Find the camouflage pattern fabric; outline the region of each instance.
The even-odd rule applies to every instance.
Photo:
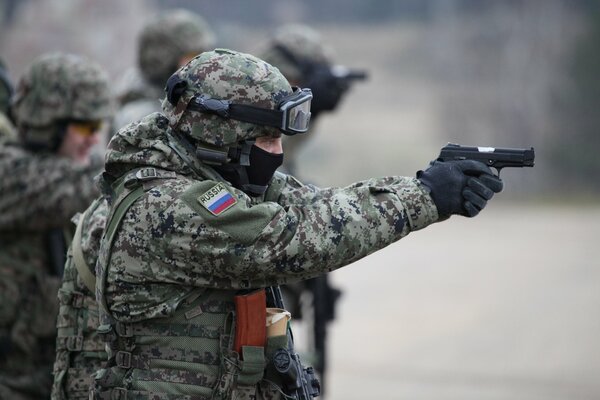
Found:
[[[2,143],[0,150],[0,244],[0,331],[0,398],[48,398],[50,393],[52,364],[54,360],[54,353],[58,307],[56,294],[60,285],[60,277],[51,269],[47,247],[47,232],[53,229],[61,231],[70,227],[69,219],[74,213],[84,210],[98,193],[93,184],[93,177],[98,171],[94,169],[75,166],[67,160],[50,155],[39,155],[30,153],[15,145]]]
[[[438,220],[437,211],[429,195],[416,179],[405,177],[386,177],[358,182],[345,188],[322,189],[304,185],[292,177],[278,174],[272,182],[275,192],[268,191],[265,198],[252,198],[221,180],[213,169],[205,164],[200,175],[192,175],[189,168],[168,144],[169,129],[161,114],[155,114],[122,130],[111,140],[107,154],[106,178],[116,179],[137,168],[150,166],[175,172],[178,177],[166,180],[144,192],[125,212],[116,230],[112,246],[103,239],[98,264],[97,300],[115,326],[120,324],[131,325],[133,330],[145,324],[168,324],[174,320],[186,324],[181,308],[191,310],[184,301],[199,289],[203,302],[216,295],[224,305],[236,290],[296,282],[342,267],[392,243]],[[171,347],[165,348],[147,341],[142,351],[121,337],[120,349],[129,348],[133,358],[128,368],[104,370],[97,375],[98,383],[133,394],[150,394],[159,398],[177,398],[182,386],[211,388],[214,398],[233,398],[243,367],[228,346],[211,347],[210,360],[221,360],[221,377],[194,375],[192,370],[203,370],[207,360],[197,360],[195,368],[183,355],[191,351],[184,340],[165,342]],[[207,204],[207,194],[216,191],[230,195],[234,202],[227,210],[214,214]],[[256,398],[279,398],[278,392],[261,380],[256,391]],[[201,391],[198,398],[208,398],[211,394]],[[250,398],[251,394],[238,394],[239,398]]]
[[[56,227],[70,226],[70,218],[76,213],[84,210],[97,195],[98,191],[93,181],[95,176],[101,171],[97,166],[86,167],[75,165],[69,160],[46,153],[40,154],[28,152],[15,143],[0,143],[0,173],[2,177],[0,181],[0,232],[20,232],[24,234]]]
[[[70,247],[65,267],[62,284],[58,292],[60,307],[56,324],[57,330],[57,344],[56,357],[53,370],[54,382],[51,396],[52,400],[78,399],[87,399],[89,395],[89,389],[92,383],[92,374],[101,368],[105,363],[108,357],[104,349],[104,343],[96,331],[99,325],[98,309],[94,293],[88,290],[78,273],[73,260],[72,248]],[[94,270],[98,254],[100,241],[108,212],[108,204],[105,198],[98,198],[85,212],[82,223],[82,232],[80,244],[84,259],[88,267]]]

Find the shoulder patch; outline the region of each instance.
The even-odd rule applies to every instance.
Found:
[[[217,216],[236,204],[237,201],[233,195],[227,190],[223,184],[219,183],[210,189],[197,198],[198,202],[210,212],[214,215]]]

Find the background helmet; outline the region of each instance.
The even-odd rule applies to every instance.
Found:
[[[215,39],[212,31],[205,20],[197,14],[184,10],[176,10],[161,15],[148,23],[141,33],[138,40],[138,64],[145,79],[154,84],[162,86],[173,72],[179,67],[179,59],[188,54],[197,54],[213,48]]]
[[[57,147],[56,138],[58,128],[61,124],[70,120],[93,121],[105,119],[112,115],[112,102],[107,75],[100,66],[82,57],[76,55],[55,53],[42,56],[32,63],[18,82],[12,106],[12,114],[23,141],[53,150]]]
[[[332,50],[324,45],[320,34],[310,27],[303,25],[288,25],[278,29],[274,34],[272,39],[267,48],[261,55],[262,59],[278,68],[281,72],[289,81],[301,83],[307,78],[307,69],[305,65],[327,65],[331,64],[332,56]]]
[[[179,80],[179,89],[175,96],[168,95],[163,102],[163,110],[169,121],[171,128],[199,142],[218,148],[226,148],[242,141],[262,136],[280,136],[280,129],[225,118],[215,115],[188,110],[187,106],[194,96],[199,95],[269,109],[276,109],[280,101],[292,93],[292,87],[277,68],[251,55],[225,49],[217,49],[210,52],[203,53],[178,70],[168,81]]]

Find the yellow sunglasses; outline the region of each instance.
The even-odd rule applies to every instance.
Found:
[[[102,129],[103,121],[71,121],[70,126],[79,134],[85,136],[92,136]]]

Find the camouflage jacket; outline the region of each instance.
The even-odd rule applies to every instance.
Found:
[[[142,167],[151,167],[172,172],[172,179],[163,179],[150,188],[126,210],[115,233],[112,245],[103,239],[97,270],[98,277],[97,298],[103,310],[119,323],[129,324],[169,319],[192,291],[201,288],[205,293],[262,287],[308,279],[351,263],[402,238],[412,231],[425,227],[438,219],[437,211],[429,195],[413,177],[386,177],[358,182],[345,188],[320,189],[302,184],[293,177],[280,174],[275,176],[264,198],[252,198],[222,180],[216,172],[187,153],[190,168],[169,145],[167,121],[161,114],[153,114],[119,132],[112,140],[108,150],[104,177],[111,181]],[[165,354],[165,349],[156,349],[152,354]]]
[[[51,367],[54,360],[54,350],[56,318],[58,309],[57,294],[60,282],[60,270],[54,270],[50,263],[49,237],[62,237],[62,231],[71,225],[69,221],[73,214],[86,208],[97,193],[92,181],[97,171],[90,168],[77,167],[68,161],[49,155],[34,155],[15,145],[1,143],[0,148],[0,280],[0,365],[0,398],[18,398],[18,392],[25,398],[39,396],[48,397],[50,392]],[[50,236],[49,231],[58,234]]]
[[[253,198],[223,181],[213,169],[198,162],[198,168],[204,176],[192,176],[190,169],[168,145],[163,129],[155,129],[161,114],[154,114],[122,131],[111,141],[107,155],[106,173],[118,177],[137,167],[152,166],[177,173],[177,179],[166,179],[133,204],[123,218],[122,229],[117,231],[112,249],[111,263],[108,267],[107,291],[110,310],[119,319],[133,321],[158,317],[164,314],[170,299],[194,287],[221,289],[241,289],[283,284],[311,278],[351,263],[402,238],[412,231],[418,230],[438,220],[437,211],[429,195],[415,178],[401,177],[385,177],[358,182],[345,188],[320,189],[313,186],[304,185],[291,176],[278,175],[270,185],[279,187],[277,197],[269,201]],[[232,196],[234,203],[226,210],[216,214],[209,209],[206,198],[218,185]]]

